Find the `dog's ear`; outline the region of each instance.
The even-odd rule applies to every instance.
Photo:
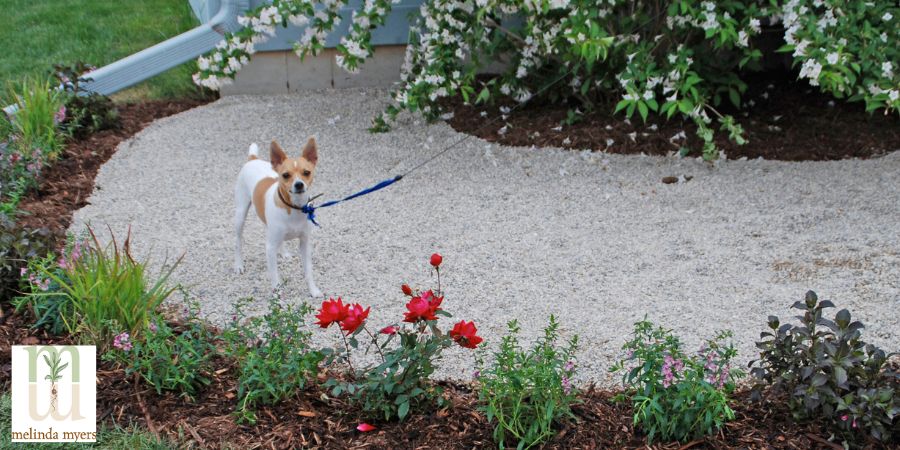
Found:
[[[270,161],[274,169],[276,168],[281,164],[287,159],[287,155],[282,148],[277,142],[273,140],[270,147]]]
[[[317,145],[316,141],[314,137],[310,137],[303,150],[301,156],[310,162],[315,165],[318,159]]]

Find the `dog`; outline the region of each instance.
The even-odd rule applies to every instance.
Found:
[[[311,254],[311,225],[306,215],[298,209],[309,202],[309,190],[312,185],[318,158],[317,141],[310,137],[298,158],[290,158],[276,141],[271,142],[269,162],[259,159],[259,147],[254,143],[249,147],[248,161],[241,167],[235,186],[235,214],[234,223],[236,235],[235,272],[239,274],[244,272],[242,249],[242,232],[250,206],[254,206],[255,211],[266,227],[266,265],[272,288],[276,289],[281,283],[277,265],[277,256],[290,257],[289,252],[284,248],[286,240],[299,239],[299,250],[309,291],[313,297],[322,297],[322,292],[314,283]]]

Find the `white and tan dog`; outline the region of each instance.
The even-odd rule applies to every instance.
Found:
[[[242,240],[242,231],[249,208],[252,203],[257,214],[266,227],[266,256],[267,270],[273,289],[281,284],[277,264],[277,255],[290,256],[284,248],[286,240],[299,239],[300,254],[309,291],[314,298],[323,295],[314,282],[311,255],[311,225],[305,214],[297,209],[308,202],[308,191],[312,184],[318,158],[317,145],[314,138],[309,138],[299,158],[289,158],[277,142],[271,142],[269,163],[258,158],[258,147],[255,143],[250,146],[248,160],[240,170],[235,187],[235,223],[236,238],[235,269],[236,273],[243,273]]]

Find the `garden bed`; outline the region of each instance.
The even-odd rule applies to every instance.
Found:
[[[328,397],[326,392],[317,387],[308,389],[275,407],[261,408],[256,425],[238,425],[234,419],[236,387],[234,363],[220,357],[214,361],[212,382],[200,395],[195,404],[171,394],[159,395],[106,361],[98,361],[98,421],[121,426],[136,424],[175,441],[184,440],[202,448],[219,448],[223,445],[251,448],[377,448],[410,449],[486,448],[494,446],[491,435],[492,427],[477,408],[477,396],[468,384],[439,382],[452,406],[411,415],[406,421],[385,423],[374,422],[345,400]],[[783,400],[771,399],[762,403],[751,403],[748,391],[742,390],[734,396],[735,420],[729,422],[717,435],[685,443],[656,443],[651,446],[658,449],[716,448],[841,449],[840,445],[827,441],[827,431],[815,425],[793,423]],[[589,387],[581,393],[580,400],[572,409],[578,421],[559,428],[558,434],[542,448],[555,449],[582,448],[645,448],[648,444],[645,437],[633,429],[629,401],[614,401],[616,392]],[[9,354],[12,345],[41,343],[60,344],[70,342],[67,338],[53,337],[42,331],[33,330],[25,317],[4,311],[0,332],[0,387],[8,389],[10,373]],[[376,425],[376,430],[366,433],[356,432],[356,427],[362,420]],[[867,448],[886,448],[873,443]]]
[[[71,221],[73,212],[88,204],[88,199],[94,188],[94,179],[99,169],[115,152],[119,144],[133,136],[155,120],[181,112],[208,102],[201,100],[159,100],[117,105],[122,125],[116,129],[101,131],[82,139],[69,141],[58,160],[43,171],[39,190],[30,193],[18,205],[20,212],[17,220],[22,226],[34,229],[47,228],[55,238],[64,237]]]
[[[718,134],[715,141],[729,159],[748,158],[794,161],[810,161],[876,157],[900,149],[900,119],[896,114],[866,113],[863,103],[852,103],[835,99],[789,73],[768,73],[747,77],[748,91],[743,98],[750,105],[745,116],[737,111],[722,110],[732,114],[746,131],[747,144],[740,146]],[[547,104],[536,101],[511,111],[507,120],[497,120],[486,127],[485,122],[501,115],[500,105],[469,107],[457,100],[448,105],[454,116],[448,121],[455,130],[478,136],[488,141],[514,146],[560,147],[578,150],[588,149],[619,154],[667,155],[679,151],[683,145],[691,149],[690,156],[699,156],[701,144],[695,134],[696,126],[677,116],[667,122],[653,115],[645,125],[638,116],[626,121],[623,114],[610,114],[615,104],[600,105],[580,121],[571,125],[564,125],[570,106],[562,104]],[[672,138],[683,132],[687,140]]]

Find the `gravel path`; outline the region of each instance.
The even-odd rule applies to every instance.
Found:
[[[382,325],[401,316],[404,301],[398,285],[428,286],[427,258],[434,250],[444,254],[445,307],[458,318],[474,319],[487,342],[497,343],[509,319],[518,318],[527,339],[537,337],[550,314],[559,316],[565,335],[580,334],[580,376],[603,383],[615,383],[607,374],[634,322],[645,316],[677,331],[692,349],[719,329],[733,329],[742,363],[754,358],[754,342],[770,314],[789,317],[789,305],[810,289],[850,310],[867,325],[863,336],[888,350],[900,350],[900,151],[879,159],[821,162],[728,161],[713,167],[693,159],[624,156],[556,150],[499,147],[474,138],[388,190],[322,211],[313,250],[318,284],[326,293],[372,305],[371,321]],[[269,285],[265,275],[263,226],[252,214],[245,229],[245,275],[233,275],[233,183],[251,142],[265,144],[273,138],[294,154],[311,134],[318,138],[321,159],[312,191],[331,200],[404,170],[460,135],[444,124],[426,125],[407,117],[392,133],[372,135],[365,130],[386,97],[383,91],[340,90],[279,97],[231,97],[158,121],[126,143],[100,171],[90,205],[77,212],[73,231],[88,222],[98,227],[108,224],[119,234],[131,224],[137,253],[159,260],[187,252],[174,277],[202,302],[203,313],[216,323],[229,320],[234,299],[256,297],[252,313],[264,312]],[[440,375],[453,378],[470,376],[471,353],[455,348],[447,353]],[[287,299],[307,298],[298,259],[280,264],[283,277],[290,278]],[[687,184],[661,184],[662,176],[693,175]],[[323,343],[337,337],[331,331],[319,334]]]

